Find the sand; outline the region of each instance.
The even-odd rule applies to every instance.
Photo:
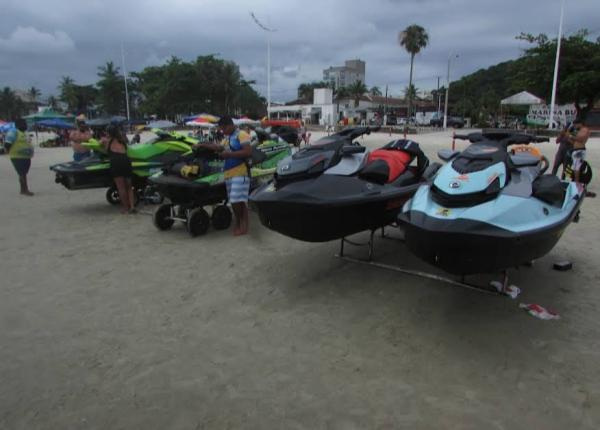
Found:
[[[157,232],[150,219],[151,206],[134,216],[122,216],[104,201],[104,190],[68,191],[56,184],[47,166],[70,158],[69,148],[37,149],[29,178],[35,198],[19,197],[15,175],[6,156],[0,157],[0,232],[0,429],[25,429],[415,429],[596,429],[600,427],[599,225],[599,199],[585,200],[580,224],[571,225],[555,249],[532,267],[513,272],[510,280],[524,291],[517,300],[486,295],[439,283],[335,259],[338,243],[310,244],[292,240],[263,228],[254,213],[251,218],[251,235],[235,239],[229,231],[211,232],[192,240],[180,224],[171,231]],[[393,240],[377,240],[376,260],[431,271]],[[540,321],[518,309],[519,302],[538,303],[560,313],[560,321]],[[437,132],[414,137],[433,158],[437,149],[450,146],[449,133]],[[588,143],[590,163],[600,169],[600,138]],[[571,272],[551,271],[553,261],[567,258],[575,265]],[[363,140],[371,148],[392,139],[386,134],[375,134]],[[553,155],[555,144],[540,144],[544,154]],[[364,256],[365,249],[351,249],[355,256]]]

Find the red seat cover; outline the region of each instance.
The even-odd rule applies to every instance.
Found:
[[[368,157],[368,164],[379,159],[383,160],[387,163],[389,170],[388,183],[393,181],[399,177],[404,172],[411,161],[411,156],[406,152],[398,150],[391,150],[379,149],[370,153]]]

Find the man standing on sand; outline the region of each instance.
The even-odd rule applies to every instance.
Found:
[[[16,129],[8,132],[6,136],[4,144],[10,159],[19,177],[20,191],[20,195],[31,196],[35,195],[28,189],[27,177],[31,164],[31,159],[33,156],[34,150],[33,146],[26,135],[27,124],[24,119],[20,118],[15,121]]]
[[[591,130],[587,126],[584,119],[582,117],[578,117],[573,124],[577,133],[573,136],[567,136],[566,138],[568,143],[572,145],[573,149],[571,154],[572,162],[572,167],[574,174],[574,179],[576,183],[580,182],[580,171],[586,156],[586,143],[590,136]]]
[[[77,129],[70,132],[69,139],[72,143],[71,145],[74,151],[73,156],[74,161],[80,161],[87,157],[91,156],[91,151],[87,148],[80,144],[88,141],[92,138],[92,134],[90,130],[85,123],[85,116],[81,115],[76,118]]]
[[[250,184],[250,172],[248,168],[247,160],[251,157],[252,151],[250,135],[244,131],[240,130],[236,128],[231,117],[227,116],[222,116],[218,123],[219,129],[224,134],[224,138],[220,144],[203,143],[195,145],[197,147],[204,147],[218,152],[220,157],[225,160],[224,169],[224,174],[227,190],[229,203],[231,204],[235,217],[235,223],[233,232],[234,236],[238,236],[247,234],[249,225],[248,218],[248,200]]]
[[[556,139],[556,142],[559,146],[555,155],[554,164],[552,170],[552,174],[556,175],[560,166],[564,164],[567,153],[572,147],[572,146],[568,139],[575,131],[574,123],[569,123],[559,134]]]
[[[250,172],[248,169],[247,160],[251,157],[252,149],[250,144],[251,138],[249,134],[236,128],[231,117],[225,116],[218,121],[219,126],[226,138],[222,141],[223,149],[220,153],[220,157],[225,159],[224,172],[228,195],[236,220],[233,233],[235,236],[247,234],[249,225],[248,214],[248,202],[250,183]]]

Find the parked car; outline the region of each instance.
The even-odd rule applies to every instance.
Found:
[[[447,127],[460,128],[464,127],[465,123],[464,119],[460,117],[448,116],[447,119]],[[443,115],[439,117],[435,117],[430,120],[430,125],[436,127],[443,127],[444,120]]]

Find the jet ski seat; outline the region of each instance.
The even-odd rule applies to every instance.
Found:
[[[565,198],[567,182],[562,182],[557,176],[550,174],[545,175],[541,175],[534,180],[532,184],[532,195],[537,198],[553,206],[562,207]]]
[[[411,154],[400,150],[390,149],[380,149],[374,151],[369,154],[367,163],[358,176],[366,180],[381,184],[389,183],[393,182],[403,174],[412,160]]]

